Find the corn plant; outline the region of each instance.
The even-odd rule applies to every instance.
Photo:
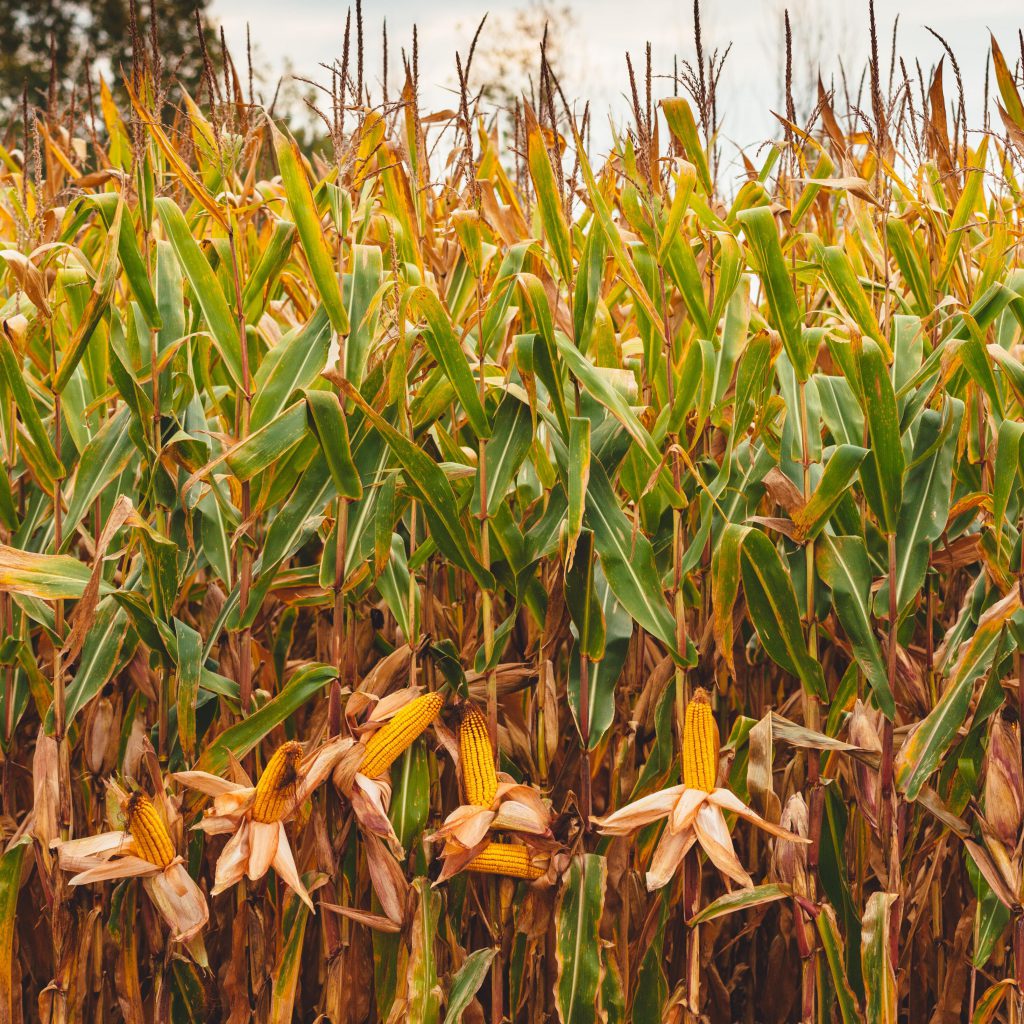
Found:
[[[472,48],[458,57],[458,110],[423,111],[414,44],[399,95],[373,96],[347,31],[344,55],[331,69],[322,143],[309,152],[244,89],[230,59],[207,56],[202,93],[186,95],[143,39],[124,82],[19,112],[0,147],[0,797],[0,1021],[559,1021],[1022,1020],[1024,945],[1020,705],[1024,675],[1024,279],[1019,258],[1024,112],[1018,77],[993,39],[991,125],[969,134],[961,95],[947,103],[943,71],[883,74],[873,54],[865,100],[845,104],[823,85],[810,124],[780,118],[780,141],[743,157],[740,181],[723,174],[715,92],[720,57],[675,75],[664,99],[628,64],[633,115],[599,162],[543,54],[537,94],[495,119],[470,96]]]

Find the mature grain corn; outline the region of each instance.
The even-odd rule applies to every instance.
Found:
[[[488,724],[484,715],[476,705],[467,704],[464,711],[459,736],[463,776],[467,800],[470,804],[490,808],[495,796],[498,782],[494,762],[494,755],[489,736]]]
[[[128,829],[136,850],[141,858],[160,867],[166,867],[174,860],[175,851],[166,828],[149,798],[143,792],[135,792],[129,798],[124,808]]]
[[[686,709],[683,742],[683,781],[687,787],[709,792],[714,789],[717,776],[719,745],[719,731],[713,715],[708,693],[699,687],[694,693]]]
[[[530,880],[535,880],[544,874],[545,868],[535,861],[529,849],[523,845],[491,841],[466,867],[467,871],[499,875]]]
[[[289,741],[278,748],[268,762],[257,784],[255,797],[252,807],[252,816],[255,821],[266,823],[280,820],[294,803],[294,788],[298,778],[297,768],[302,758],[302,745],[295,741]]]
[[[367,743],[364,757],[358,771],[369,778],[376,778],[384,774],[394,762],[435,719],[444,703],[444,697],[439,691],[419,696],[408,703],[389,721],[373,734]]]

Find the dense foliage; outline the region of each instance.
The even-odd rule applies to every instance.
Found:
[[[863,103],[821,91],[813,120],[747,160],[737,188],[719,183],[713,63],[676,80],[689,95],[657,99],[630,66],[634,119],[598,164],[545,65],[536,104],[521,104],[506,137],[462,93],[458,111],[421,112],[414,54],[400,95],[374,106],[349,50],[333,71],[327,156],[310,158],[245,95],[237,76],[207,73],[201,106],[137,59],[129,109],[99,89],[96,111],[50,109],[13,122],[0,156],[0,752],[0,1020],[147,1020],[548,1021],[1019,1020],[1023,960],[1020,705],[1024,645],[1024,276],[1018,263],[1024,107],[1013,72],[993,42],[993,131],[967,134],[961,98],[947,105],[941,65],[924,82],[870,68]],[[172,122],[153,113],[168,95],[183,106]]]

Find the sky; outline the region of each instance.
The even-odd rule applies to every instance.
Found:
[[[858,75],[869,51],[867,0],[701,0],[706,50],[732,43],[721,81],[722,137],[726,146],[752,148],[778,132],[770,111],[781,109],[782,10],[789,9],[793,31],[797,91],[809,96],[815,70],[820,67],[826,83],[838,70],[840,56],[852,78]],[[642,67],[645,44],[651,41],[655,73],[671,72],[673,58],[694,59],[691,0],[553,0],[553,6],[569,8],[563,33],[562,84],[567,97],[590,100],[594,116],[623,118],[628,88],[625,53],[632,53],[635,66]],[[517,38],[515,11],[529,7],[532,0],[440,0],[427,4],[413,0],[364,0],[367,69],[379,95],[382,24],[386,18],[393,94],[397,91],[402,45],[409,50],[414,23],[419,29],[422,105],[436,110],[452,107],[455,51],[465,54],[480,18],[489,13],[478,50],[480,66],[487,63],[491,51]],[[916,59],[927,75],[943,54],[942,44],[926,31],[928,25],[949,42],[961,67],[971,124],[980,122],[990,30],[995,34],[1011,63],[1018,52],[1017,29],[1024,26],[1024,6],[1013,0],[875,0],[882,65],[888,69],[894,18],[899,18],[898,50],[911,70]],[[299,76],[324,78],[320,65],[340,56],[346,5],[329,0],[212,0],[211,14],[223,27],[233,52],[244,53],[247,25],[252,39],[256,66],[271,69],[267,77],[274,80],[289,67]],[[612,137],[606,121],[594,131],[593,140],[599,147]],[[947,60],[946,97],[952,96],[953,83]],[[534,47],[540,38],[522,41]]]

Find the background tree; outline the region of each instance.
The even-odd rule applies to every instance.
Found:
[[[5,0],[0,5],[0,108],[17,104],[26,85],[30,102],[38,102],[46,96],[52,79],[58,88],[66,89],[79,81],[88,61],[113,82],[119,81],[121,67],[127,68],[131,61],[130,0]],[[198,84],[202,65],[200,42],[196,28],[196,11],[205,23],[208,0],[154,0],[138,13],[148,34],[150,19],[157,27],[157,37],[165,69],[191,88]]]

